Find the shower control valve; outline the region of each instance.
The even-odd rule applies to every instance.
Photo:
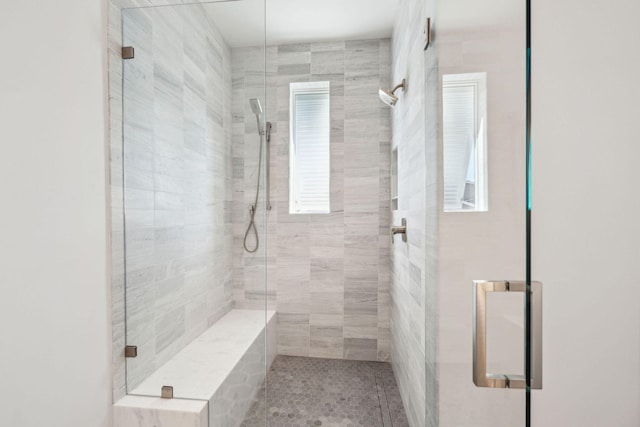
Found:
[[[407,224],[406,218],[402,218],[401,222],[401,226],[392,226],[391,229],[391,235],[392,245],[394,242],[394,237],[397,233],[402,235],[402,240],[403,242],[407,242],[406,226]]]

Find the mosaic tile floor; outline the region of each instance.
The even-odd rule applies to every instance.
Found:
[[[337,427],[408,427],[408,423],[390,363],[340,360],[284,356],[277,356],[267,376],[268,389],[266,403],[264,397],[264,388],[260,391],[256,401],[249,411],[241,427],[265,427],[265,404],[268,427],[326,426]]]

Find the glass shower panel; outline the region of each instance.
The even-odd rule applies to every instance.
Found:
[[[266,311],[266,216],[265,196],[266,168],[257,169],[267,150],[261,148],[265,124],[261,112],[254,114],[248,99],[257,98],[266,109],[264,53],[264,1],[247,0],[123,9],[123,47],[133,47],[133,58],[123,60],[123,153],[126,273],[126,344],[134,357],[127,357],[127,392],[134,395],[159,396],[172,390],[173,397],[207,401],[211,420],[217,425],[238,425],[261,392],[271,346],[266,327],[272,324],[272,313]],[[234,62],[234,50],[248,46],[262,54],[251,64]],[[243,237],[252,216],[255,229],[247,242],[258,249],[250,254],[243,249]],[[234,73],[251,66],[251,79],[234,79]],[[259,172],[260,190],[255,203]]]
[[[438,120],[438,135],[427,130],[427,145],[438,146],[440,176],[438,185],[439,247],[437,259],[438,282],[436,383],[439,405],[427,394],[429,425],[452,426],[463,425],[509,427],[529,425],[527,418],[527,392],[524,385],[527,350],[525,293],[527,274],[526,133],[527,83],[527,13],[525,1],[495,0],[480,3],[473,0],[437,0],[434,7],[438,11],[431,24],[434,35],[426,52],[427,72],[426,101],[432,105],[429,120]],[[482,279],[502,281],[504,290],[494,281],[474,286],[473,281]],[[427,315],[427,326],[434,324],[433,316]],[[504,375],[491,377],[487,373]]]

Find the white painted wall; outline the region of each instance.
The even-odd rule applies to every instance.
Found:
[[[67,0],[58,2],[27,0],[0,2],[0,37],[3,41],[0,74],[0,335],[0,426],[49,427],[111,426],[110,338],[107,285],[105,110],[105,2],[100,0]]]
[[[640,205],[638,186],[640,151],[640,83],[638,79],[640,38],[640,4],[637,0],[585,1],[577,0],[535,0],[533,4],[533,111],[534,170],[533,187],[534,278],[544,283],[544,390],[533,392],[533,425],[537,427],[574,426],[600,426],[637,427],[640,423]]]

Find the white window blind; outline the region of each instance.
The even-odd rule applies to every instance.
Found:
[[[468,172],[473,168],[475,174],[475,160],[471,154],[474,150],[476,129],[476,86],[472,84],[443,87],[443,138],[446,143],[444,147],[444,168],[445,173],[444,186],[444,203],[450,209],[461,209],[466,181],[475,181],[475,176],[471,180]]]
[[[290,83],[290,213],[330,213],[330,119],[329,82],[313,82],[309,83]]]
[[[444,211],[488,211],[487,184],[487,161],[486,157],[487,147],[486,123],[487,113],[486,100],[487,96],[486,81],[486,73],[468,73],[443,75],[443,127]]]

